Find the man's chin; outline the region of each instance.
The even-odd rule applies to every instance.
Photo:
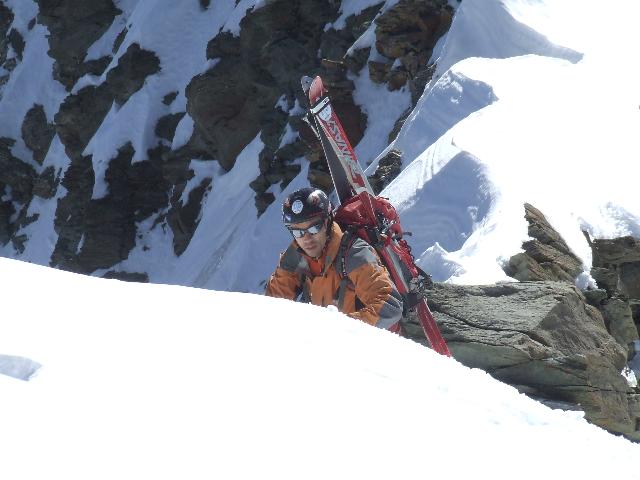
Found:
[[[321,252],[321,249],[315,248],[308,249],[303,247],[303,251],[309,256],[314,258],[318,256]]]

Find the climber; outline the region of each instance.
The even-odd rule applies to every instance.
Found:
[[[281,255],[279,265],[268,281],[265,294],[270,296],[302,301],[325,307],[332,305],[349,316],[380,328],[387,329],[397,324],[402,317],[403,305],[401,297],[374,249],[362,239],[343,232],[333,220],[330,200],[323,191],[311,188],[304,188],[291,193],[283,203],[283,222],[293,237],[293,241],[285,252]]]

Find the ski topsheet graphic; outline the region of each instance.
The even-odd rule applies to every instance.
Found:
[[[403,233],[397,212],[388,200],[381,197],[376,197],[360,165],[338,117],[332,107],[330,99],[320,77],[302,77],[301,84],[309,100],[310,110],[306,120],[321,142],[339,200],[341,204],[334,214],[335,221],[346,231],[363,239],[373,246],[384,263],[405,304],[405,318],[419,322],[431,347],[440,354],[451,356],[447,345],[428,307],[425,294],[425,281],[427,276],[415,264],[410,247],[402,237]],[[399,326],[395,325],[392,329],[396,332]]]
[[[310,113],[317,124],[315,130],[321,141],[334,182],[338,198],[342,202],[364,191],[373,193],[366,176],[357,160],[356,155],[345,133],[341,123],[332,106],[327,92],[320,77],[313,79],[309,77],[303,77],[302,82],[303,88],[307,94],[310,105]]]

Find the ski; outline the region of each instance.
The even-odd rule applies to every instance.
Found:
[[[332,106],[328,93],[320,77],[311,78],[306,76],[301,79],[301,84],[309,103],[309,111],[305,120],[319,139],[323,148],[340,204],[335,213],[335,219],[340,226],[362,238],[375,248],[388,270],[396,287],[405,300],[406,316],[419,322],[432,349],[445,356],[452,356],[428,306],[425,294],[425,275],[415,264],[410,247],[402,237],[403,233],[397,213],[389,201],[381,197],[376,197],[349,141],[339,119]]]
[[[321,142],[334,183],[338,197],[341,203],[364,191],[374,193],[358,161],[355,153],[345,133],[341,123],[332,106],[327,92],[319,75],[313,79],[304,76],[301,81],[304,90],[308,97],[310,108],[309,112],[316,125],[315,131]]]

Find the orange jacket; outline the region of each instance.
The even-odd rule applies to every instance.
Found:
[[[363,240],[356,238],[346,252],[344,264],[348,279],[341,311],[352,317],[381,328],[389,328],[398,322],[402,315],[403,306],[401,297],[374,249]],[[266,288],[266,295],[294,300],[306,290],[306,300],[313,304],[321,306],[337,305],[339,288],[341,283],[339,251],[343,233],[337,224],[333,223],[331,232],[324,250],[319,259],[320,263],[316,270],[313,264],[319,261],[307,256],[298,246],[294,240],[285,252],[281,255],[279,265],[268,281]]]

